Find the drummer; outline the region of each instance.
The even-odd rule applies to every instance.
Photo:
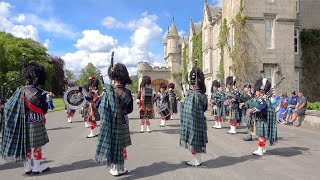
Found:
[[[170,119],[169,102],[169,95],[166,91],[167,87],[167,85],[163,83],[161,83],[160,86],[160,94],[157,98],[156,102],[158,110],[161,116],[161,120],[160,127],[165,127],[166,123],[167,122],[165,121]]]

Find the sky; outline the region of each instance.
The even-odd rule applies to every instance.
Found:
[[[57,0],[8,0],[6,1],[0,1],[0,31],[4,31],[23,38],[31,38],[38,41],[47,48],[50,55],[62,57],[66,63],[66,69],[69,69],[78,74],[90,61],[105,74],[109,65],[112,51],[115,51],[114,61],[126,64],[130,74],[135,76],[137,63],[143,61],[148,61],[152,65],[156,66],[165,64],[163,57],[163,41],[169,26],[171,26],[172,20],[174,18],[179,34],[187,36],[189,28],[190,17],[195,22],[201,22],[204,0],[92,0],[79,0],[75,1]],[[220,5],[222,0],[207,0],[208,5]]]

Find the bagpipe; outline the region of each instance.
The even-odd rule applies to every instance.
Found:
[[[263,97],[265,99],[270,99],[272,95],[273,94],[275,89],[279,87],[279,86],[283,81],[285,78],[285,76],[283,76],[277,84],[267,92],[265,94]],[[248,109],[252,109],[253,107],[257,107],[259,104],[259,102],[255,100],[254,96],[252,99],[245,102],[245,107]]]
[[[97,81],[101,82],[103,86],[105,84],[103,78],[105,76],[101,75],[100,78],[95,81],[90,78],[89,83],[86,85],[88,86],[87,88],[83,88],[79,86],[70,87],[66,92],[64,92],[63,100],[66,106],[72,109],[78,109],[84,107],[88,102],[86,98],[87,97],[88,97],[90,93],[93,93],[93,98],[95,101],[98,97],[98,89],[94,86],[98,86],[94,83]],[[111,57],[111,61],[110,66],[113,67],[114,63],[114,52],[112,52]]]

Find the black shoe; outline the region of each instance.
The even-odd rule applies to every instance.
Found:
[[[284,123],[284,125],[289,125],[289,126],[293,125],[293,122],[289,122],[291,121]]]
[[[252,138],[253,137],[247,136],[242,139],[245,141],[252,141],[254,139]]]
[[[32,175],[32,170],[31,170],[27,172],[25,172],[25,175]]]
[[[32,172],[33,175],[37,175],[48,172],[49,170],[50,172],[50,168],[48,167],[41,172]]]

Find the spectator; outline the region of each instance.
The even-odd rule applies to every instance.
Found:
[[[292,114],[292,110],[295,109],[297,102],[298,98],[298,94],[297,96],[295,91],[294,90],[291,94],[291,99],[289,99],[289,103],[287,115],[286,122],[288,122],[291,118]]]
[[[53,93],[52,92],[48,92],[47,94],[47,98],[48,108],[49,109],[53,110],[55,108],[53,104],[53,99],[52,101]]]
[[[291,119],[290,121],[285,124],[287,125],[293,125],[294,121],[299,117],[300,117],[305,114],[305,112],[307,108],[307,101],[306,97],[304,97],[302,92],[299,92],[298,95],[299,99],[298,97],[297,103],[294,110],[293,109],[293,114]]]
[[[279,112],[278,114],[277,121],[280,123],[285,123],[284,118],[285,117],[287,113],[287,109],[289,98],[287,97],[287,93],[282,93],[281,97],[279,98],[281,99],[277,98],[280,100],[279,107],[277,108]]]

